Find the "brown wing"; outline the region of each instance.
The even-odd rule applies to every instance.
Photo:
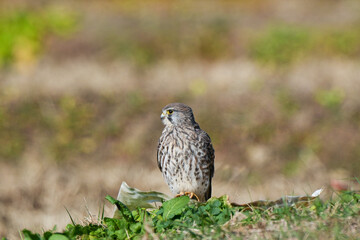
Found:
[[[215,151],[212,145],[211,140],[208,134],[204,131],[200,129],[198,130],[201,131],[199,134],[204,147],[205,147],[206,152],[206,156],[207,156],[204,160],[209,164],[210,176],[212,178],[214,174],[214,167]]]
[[[162,173],[161,157],[162,158],[163,153],[160,148],[161,148],[161,141],[162,139],[160,138],[158,143],[157,152],[157,163],[158,167]]]
[[[210,183],[208,188],[205,194],[205,201],[207,201],[210,197],[211,199],[212,189],[212,184],[210,179]]]
[[[206,158],[204,160],[207,162],[209,171],[209,186],[205,194],[205,201],[209,199],[211,197],[212,187],[212,179],[214,175],[214,170],[215,172],[214,166],[215,152],[211,142],[211,140],[208,134],[204,131],[200,129],[198,130],[201,131],[199,134],[201,138],[207,153],[206,156]]]
[[[205,201],[207,201],[210,197],[211,199],[212,189],[212,179],[214,175],[215,168],[214,167],[214,162],[215,156],[213,147],[210,141],[210,144],[208,146],[208,150],[209,158],[211,161],[209,168],[210,172],[209,185],[208,189],[205,194]]]

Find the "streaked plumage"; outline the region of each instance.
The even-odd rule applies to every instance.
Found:
[[[159,141],[157,155],[157,160],[158,166],[163,175],[165,182],[169,185],[170,189],[174,194],[178,194],[186,192],[190,193],[194,193],[198,196],[200,201],[205,201],[211,197],[211,181],[214,174],[214,150],[209,135],[199,127],[194,118],[192,110],[189,106],[181,103],[170,103],[162,109],[161,120],[165,126]]]

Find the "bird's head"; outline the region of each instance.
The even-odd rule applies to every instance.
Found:
[[[181,103],[173,103],[166,105],[162,110],[161,119],[164,125],[167,126],[188,125],[193,125],[195,122],[194,116],[191,108],[185,104]]]

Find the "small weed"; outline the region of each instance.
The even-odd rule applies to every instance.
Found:
[[[358,26],[353,28],[342,29],[340,30],[324,31],[317,36],[314,42],[317,47],[317,49],[321,51],[324,55],[336,55],[344,57],[356,57],[360,52],[360,32]]]
[[[339,89],[332,89],[330,90],[320,90],[316,93],[315,98],[316,101],[322,106],[332,111],[338,111],[340,107],[344,100],[345,96],[345,92]]]

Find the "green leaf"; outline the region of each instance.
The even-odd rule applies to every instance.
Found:
[[[165,220],[170,219],[171,219],[176,215],[180,214],[182,211],[188,204],[190,200],[191,199],[187,196],[182,196],[180,197],[171,199],[171,200],[164,202],[162,208],[163,206],[164,211],[163,216]]]
[[[114,231],[124,228],[126,228],[127,223],[125,219],[124,218],[120,219],[108,218],[104,218],[104,221],[110,231]]]
[[[48,239],[51,240],[69,240],[69,238],[64,235],[60,234],[54,234]]]
[[[220,207],[222,203],[221,202],[219,199],[215,199],[210,201],[209,200],[209,204],[212,206],[210,207]]]
[[[54,234],[50,231],[48,231],[43,234],[43,235],[45,239],[48,239]]]
[[[35,234],[30,231],[26,229],[22,230],[22,232],[24,236],[24,240],[41,240],[41,238],[39,234],[35,233]]]
[[[217,207],[211,209],[211,214],[214,215],[218,215],[221,211],[221,209]]]
[[[139,233],[141,231],[142,227],[142,223],[138,222],[136,223],[135,223],[131,225],[130,226],[130,230],[134,233]]]
[[[129,222],[134,223],[135,221],[133,216],[131,212],[127,206],[120,201],[115,199],[112,197],[108,195],[107,194],[106,198],[109,202],[117,206],[118,209],[126,220]]]
[[[116,238],[117,236],[117,239],[126,239],[127,237],[127,235],[125,229],[119,229],[121,230],[117,230],[115,233]]]
[[[66,230],[67,230],[70,237],[75,236],[82,235],[83,233],[84,227],[83,227],[80,225],[75,225],[69,224],[66,226]]]

